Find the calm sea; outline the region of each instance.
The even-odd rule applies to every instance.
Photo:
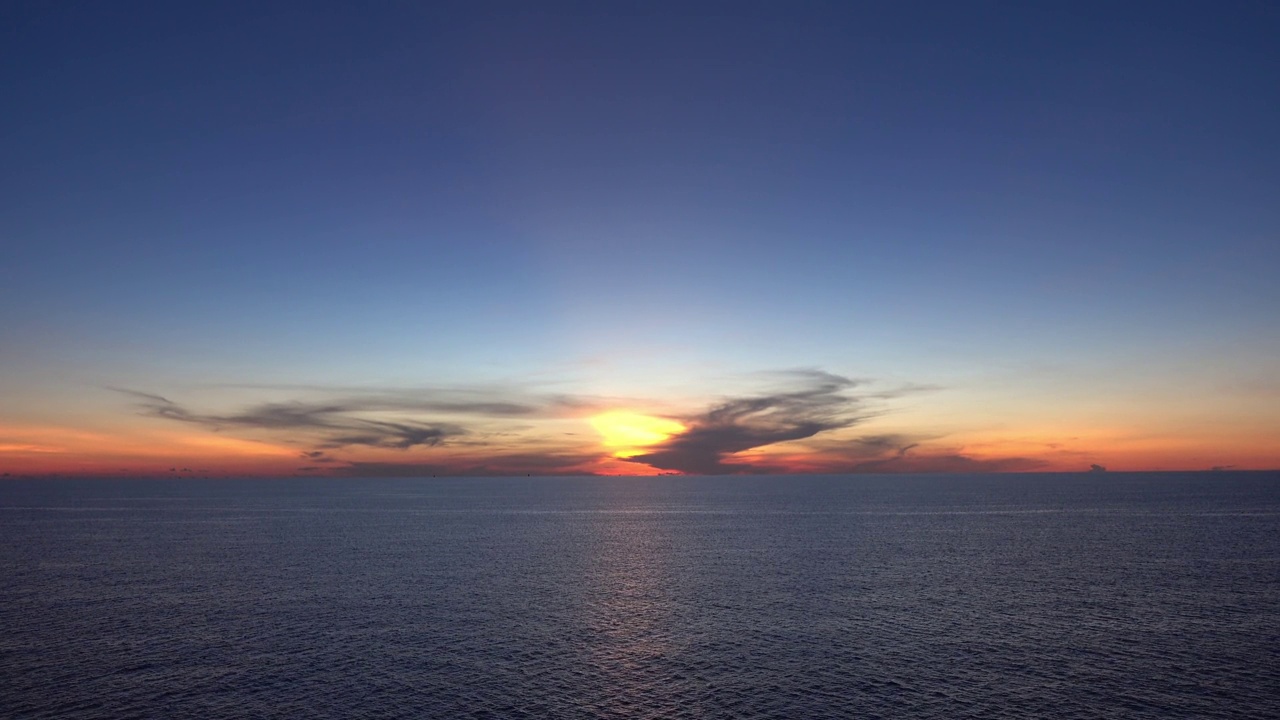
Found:
[[[1280,716],[1280,473],[1114,474],[1088,475],[708,478],[76,481],[0,482],[0,718],[413,718],[871,718],[1223,718]]]

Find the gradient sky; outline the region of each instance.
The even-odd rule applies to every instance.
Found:
[[[740,2],[6,3],[0,13],[0,473],[350,475],[1081,470],[1096,462],[1116,470],[1280,467],[1280,5],[1269,2]]]

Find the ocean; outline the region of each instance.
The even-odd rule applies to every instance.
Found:
[[[0,483],[0,718],[1259,718],[1280,716],[1280,473],[1190,473],[907,476],[7,481]]]

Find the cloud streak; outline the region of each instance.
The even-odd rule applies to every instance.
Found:
[[[526,475],[551,476],[593,475],[589,470],[583,469],[600,458],[597,454],[563,452],[542,453],[515,453],[482,458],[452,458],[447,462],[411,462],[353,461],[336,470],[336,474],[348,477],[418,477],[435,475],[488,477]]]
[[[815,450],[824,472],[863,474],[1015,472],[1041,469],[1046,465],[1045,461],[1023,457],[984,458],[967,455],[961,449],[929,447],[926,443],[937,438],[890,433],[864,436],[834,443],[828,443]]]
[[[771,472],[774,468],[730,459],[736,453],[784,442],[805,439],[827,431],[848,427],[864,419],[862,399],[846,394],[859,383],[848,378],[816,370],[787,372],[788,379],[798,387],[789,390],[754,396],[727,399],[704,413],[684,419],[687,431],[669,439],[646,452],[624,459],[660,469],[693,474],[718,474],[752,472]]]
[[[129,390],[119,390],[137,399],[143,415],[204,426],[215,431],[230,429],[276,431],[289,431],[306,436],[311,445],[319,449],[334,449],[356,445],[380,448],[409,449],[418,446],[435,446],[449,438],[466,434],[464,427],[450,423],[428,423],[409,420],[394,421],[361,417],[358,413],[389,409],[386,403],[372,401],[308,403],[302,402],[260,404],[234,414],[215,414],[195,412],[160,395]]]
[[[255,403],[230,412],[201,411],[154,393],[111,388],[132,398],[144,416],[278,442],[298,448],[299,472],[351,476],[472,475],[562,475],[617,471],[621,462],[656,470],[700,475],[811,472],[842,473],[973,472],[1020,471],[1044,468],[1045,462],[1023,457],[989,458],[967,456],[962,449],[932,447],[931,436],[888,433],[852,437],[846,431],[886,411],[885,404],[908,394],[937,390],[934,386],[908,385],[883,390],[867,382],[813,369],[766,374],[766,387],[756,394],[727,397],[701,412],[672,417],[681,421],[686,430],[625,457],[614,457],[596,437],[564,432],[539,432],[539,422],[585,417],[597,411],[652,403],[571,395],[539,395],[518,387],[410,389],[304,388],[315,396],[306,400]],[[386,451],[406,452],[405,456],[387,455]]]
[[[1045,467],[1046,463],[1041,460],[1019,457],[989,458],[976,458],[957,452],[910,453],[908,447],[888,457],[865,461],[855,464],[848,471],[852,473],[872,474],[921,473],[943,473],[947,474],[1033,471]]]

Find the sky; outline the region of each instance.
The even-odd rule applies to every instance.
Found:
[[[403,2],[19,2],[0,7],[0,473],[25,475],[350,476],[1074,471],[1280,468],[1280,6],[1270,2]]]

